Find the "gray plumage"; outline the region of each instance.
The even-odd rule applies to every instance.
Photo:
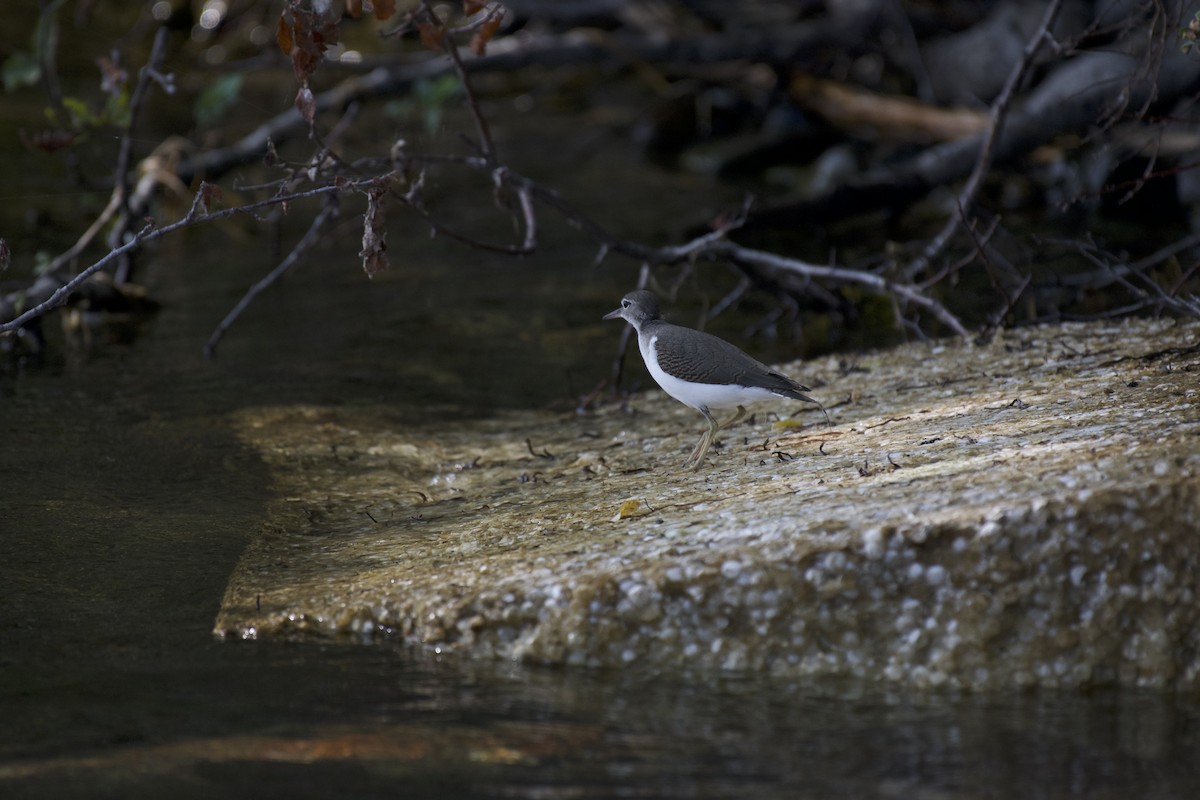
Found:
[[[739,421],[746,413],[743,404],[766,398],[772,395],[816,404],[824,412],[823,406],[805,393],[809,389],[750,356],[732,344],[708,333],[675,325],[663,320],[657,298],[650,291],[638,290],[625,295],[619,308],[605,315],[604,319],[625,318],[638,333],[639,347],[650,373],[667,393],[702,413],[709,422],[710,428],[685,464],[698,467],[718,430]],[[711,412],[711,408],[730,408],[735,406],[738,410],[734,418],[722,424],[717,423]]]
[[[660,367],[669,374],[690,382],[713,384],[734,384],[742,386],[763,388],[777,395],[808,402],[816,402],[803,393],[811,390],[753,358],[732,344],[711,334],[674,325],[661,319],[652,319],[643,324],[646,334],[658,336],[657,353]]]

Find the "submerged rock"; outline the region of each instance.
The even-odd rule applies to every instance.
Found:
[[[247,410],[238,423],[274,471],[281,491],[266,528],[234,572],[215,628],[219,635],[245,638],[303,636],[394,637],[438,648],[549,664],[703,670],[749,670],[816,679],[847,678],[897,685],[970,688],[1131,686],[1200,688],[1200,324],[1159,320],[1030,328],[1005,333],[987,346],[944,341],[788,367],[831,411],[832,428],[815,411],[782,402],[773,410],[803,413],[802,423],[774,424],[763,414],[725,432],[698,474],[679,469],[704,423],[699,416],[656,391],[588,417],[529,413],[415,430],[384,409],[288,407]]]

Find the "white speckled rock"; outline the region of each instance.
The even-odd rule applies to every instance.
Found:
[[[1200,325],[1153,321],[1049,327],[1009,332],[987,347],[947,341],[863,355],[845,370],[833,359],[792,367],[833,414],[833,429],[806,412],[803,427],[775,430],[764,416],[724,432],[703,471],[683,474],[677,464],[697,434],[696,415],[656,392],[637,400],[632,417],[612,407],[591,418],[514,415],[437,430],[393,429],[386,410],[275,408],[246,412],[241,429],[275,471],[284,496],[272,509],[268,530],[247,553],[233,576],[215,628],[220,635],[400,637],[434,647],[559,664],[764,671],[801,677],[849,677],[898,685],[971,688],[1130,686],[1200,689]],[[782,402],[777,411],[807,411]]]

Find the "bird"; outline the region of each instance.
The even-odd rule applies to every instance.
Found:
[[[828,418],[828,414],[819,402],[806,394],[810,389],[755,359],[727,341],[705,332],[673,324],[663,319],[657,296],[646,290],[636,290],[625,295],[619,307],[604,316],[605,320],[624,318],[637,332],[639,349],[648,370],[659,386],[670,396],[701,413],[710,425],[682,466],[698,470],[718,431],[737,423],[746,416],[745,404],[775,397],[797,400],[816,404]],[[737,408],[733,418],[718,424],[712,410]]]

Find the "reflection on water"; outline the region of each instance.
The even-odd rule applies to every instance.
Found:
[[[89,794],[99,787],[112,796],[171,794],[241,797],[311,795],[343,791],[354,797],[390,791],[446,796],[573,797],[979,797],[1027,796],[1104,798],[1196,796],[1195,715],[1179,710],[1170,698],[1135,695],[926,698],[807,693],[803,687],[744,678],[700,683],[636,674],[593,674],[431,661],[428,657],[377,647],[236,644],[208,653],[190,668],[170,667],[174,691],[146,685],[131,694],[160,703],[154,732],[111,731],[109,740],[80,743],[68,752],[15,759],[0,767],[0,784],[33,795]],[[119,685],[134,676],[117,676],[116,692],[131,693]],[[145,727],[152,703],[139,709]]]

